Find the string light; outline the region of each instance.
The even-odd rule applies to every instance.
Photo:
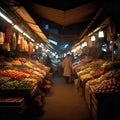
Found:
[[[21,29],[16,25],[14,25],[14,28],[20,32],[21,33],[23,33],[23,30]]]

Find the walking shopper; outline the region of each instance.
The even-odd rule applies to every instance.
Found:
[[[63,71],[63,75],[65,79],[66,83],[69,83],[71,77],[72,69],[72,59],[71,61],[70,56],[71,55],[67,54],[62,63]]]

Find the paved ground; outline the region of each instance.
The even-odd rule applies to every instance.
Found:
[[[85,100],[81,93],[81,91],[78,93],[75,91],[74,84],[66,84],[63,79],[64,78],[56,76],[58,77],[54,77],[53,81],[54,83],[52,88],[49,94],[46,95],[44,109],[44,114],[36,119],[39,120],[90,120],[89,114],[88,107],[86,104]]]

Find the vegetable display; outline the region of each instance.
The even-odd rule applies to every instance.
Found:
[[[16,70],[0,70],[0,76],[4,76],[9,77],[16,79],[18,79],[28,77],[28,74],[21,72],[20,72]]]
[[[120,92],[120,81],[118,80],[116,80],[113,78],[109,80],[105,80],[100,83],[100,84],[92,86],[93,92],[98,93],[107,93],[116,92]]]
[[[14,81],[10,81],[3,83],[5,84],[0,85],[0,89],[30,89],[31,88],[33,84],[31,82],[27,81],[22,81],[12,80]]]

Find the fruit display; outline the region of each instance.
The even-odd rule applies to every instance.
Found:
[[[27,68],[23,68],[22,71],[26,72],[24,73],[32,74],[33,73],[33,69]]]
[[[105,73],[104,76],[106,79],[115,78],[115,79],[119,79],[120,77],[120,70],[112,70],[110,71]]]
[[[24,78],[29,76],[29,74],[26,74],[26,73],[15,70],[0,70],[0,76],[10,77],[16,79]]]
[[[33,83],[34,84],[36,84],[38,81],[34,78],[30,78],[28,77],[23,80],[26,81]]]
[[[78,77],[82,76],[80,75],[88,74],[91,70],[91,68],[89,67],[83,70],[79,70],[81,71],[77,72]]]
[[[34,74],[40,77],[40,78],[44,78],[44,75],[39,72],[35,71],[33,71],[33,75]]]
[[[97,70],[96,70],[91,73],[91,75],[95,78],[96,78],[102,75],[103,74],[103,70],[101,69]]]
[[[92,88],[92,92],[97,93],[107,93],[120,92],[120,80],[117,80],[113,78],[110,78],[112,79],[102,81],[100,84],[95,85],[90,88]]]
[[[86,82],[86,81],[94,79],[93,76],[92,76],[89,74],[83,74],[85,75],[81,75],[80,78],[82,82]]]
[[[22,57],[17,57],[19,58],[15,58],[15,60],[18,60],[25,63],[26,61],[27,63],[27,59]]]
[[[4,83],[1,85],[0,84],[0,89],[3,90],[7,90],[20,89],[32,89],[30,88],[34,85],[30,82],[28,81],[20,81],[14,80],[12,81],[8,81]]]
[[[0,65],[0,70],[13,69],[14,69],[12,65]]]
[[[46,75],[46,72],[43,70],[37,67],[35,67],[34,70],[40,72],[42,74],[43,74],[44,77]]]
[[[0,77],[0,85],[7,81],[11,79],[10,77]]]
[[[35,65],[33,64],[29,61],[27,62],[25,62],[24,65],[29,68],[34,69]]]
[[[45,75],[47,71],[48,73],[50,69],[50,67],[46,66],[45,65],[40,63],[41,62],[31,60],[30,62],[35,65],[34,68],[34,69],[38,69],[41,73],[42,72],[44,71],[43,75],[44,73]],[[41,70],[42,70],[43,71],[41,71]]]
[[[87,81],[87,83],[86,83],[88,86],[98,84],[102,82],[104,79],[105,81],[105,76],[103,75],[99,76],[101,77],[91,80]]]
[[[11,63],[13,65],[18,66],[22,65],[22,62],[18,60],[12,60]]]
[[[84,58],[75,63],[73,63],[72,68],[73,70],[78,71],[86,65],[90,60],[88,57],[84,57]]]

